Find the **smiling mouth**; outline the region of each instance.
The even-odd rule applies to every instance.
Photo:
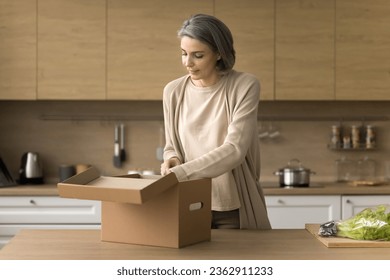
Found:
[[[189,70],[187,71],[191,74],[196,74],[199,70]]]

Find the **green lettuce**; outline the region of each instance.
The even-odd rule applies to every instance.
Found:
[[[367,208],[360,212],[354,216],[348,219],[337,222],[337,236],[350,238],[357,240],[377,240],[390,241],[390,216],[389,205],[380,205],[372,208]]]

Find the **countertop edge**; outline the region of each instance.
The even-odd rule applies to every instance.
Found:
[[[265,196],[295,195],[390,195],[390,185],[370,186],[353,186],[346,183],[337,183],[333,184],[325,184],[320,186],[310,187],[305,187],[283,188],[277,186],[271,187],[262,187]],[[57,184],[32,185],[21,185],[5,187],[0,187],[0,197],[3,196],[59,196]]]

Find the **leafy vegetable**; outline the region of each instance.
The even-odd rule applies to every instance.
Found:
[[[337,231],[336,235],[341,237],[345,237],[357,240],[379,240],[390,241],[390,205],[380,205],[373,208],[367,208],[357,214],[349,219],[344,220],[337,222]]]

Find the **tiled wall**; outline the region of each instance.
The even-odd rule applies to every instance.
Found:
[[[152,102],[121,102],[85,101],[79,102],[61,101],[17,101],[0,101],[0,154],[7,164],[12,174],[17,178],[21,155],[27,151],[39,152],[43,160],[44,170],[47,181],[56,182],[58,178],[58,167],[62,164],[70,164],[85,163],[95,165],[104,175],[113,175],[125,173],[129,170],[139,169],[140,170],[151,169],[158,172],[160,163],[156,157],[156,150],[161,144],[162,108],[161,102],[156,101]],[[312,181],[335,180],[335,160],[344,155],[355,160],[367,156],[378,162],[377,175],[384,176],[384,162],[390,160],[390,123],[389,119],[390,102],[260,102],[259,126],[266,129],[271,125],[281,134],[273,139],[265,138],[259,140],[262,164],[262,181],[278,181],[273,172],[285,166],[290,159],[298,158],[304,166],[316,172],[312,177]],[[378,148],[373,151],[332,151],[327,148],[331,125],[339,123],[340,119],[345,118],[344,125],[361,124],[363,116],[371,119],[365,122],[374,125],[377,131]],[[121,168],[113,167],[114,135],[114,125],[122,121],[126,127],[126,150],[128,158]]]

